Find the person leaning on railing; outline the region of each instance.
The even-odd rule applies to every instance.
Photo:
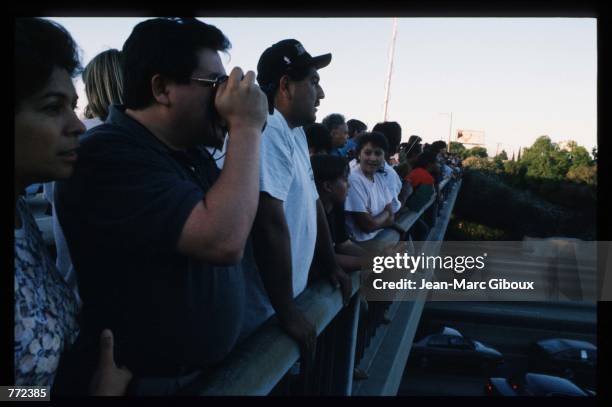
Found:
[[[346,225],[354,240],[360,242],[373,239],[379,232],[388,227],[396,229],[401,234],[405,233],[395,222],[395,216],[392,208],[393,194],[389,189],[383,175],[378,171],[383,164],[388,146],[387,140],[383,134],[376,132],[362,134],[357,141],[357,165],[352,168],[349,177],[349,190],[345,205],[347,216]]]
[[[367,252],[352,242],[346,229],[345,220],[344,205],[348,192],[348,182],[349,168],[347,160],[341,156],[323,155],[317,155],[310,157],[318,193],[325,210],[332,241],[334,245],[335,255],[338,263],[346,272],[360,270],[363,266],[362,261]]]
[[[89,373],[75,367],[91,368],[94,361],[87,357],[95,333],[101,324],[110,324],[118,343],[118,359],[135,372],[127,393],[138,395],[173,394],[227,356],[235,346],[242,326],[245,307],[243,259],[258,204],[259,150],[266,114],[266,96],[255,83],[255,73],[235,67],[227,77],[219,52],[230,48],[230,42],[219,29],[194,18],[157,18],[144,21],[135,26],[122,48],[125,105],[112,105],[106,122],[89,130],[81,146],[82,165],[77,165],[73,178],[58,184],[57,209],[78,275],[86,323],[66,377],[74,381],[82,380],[75,372]],[[226,132],[229,139],[223,169],[219,170],[206,146],[222,146]]]
[[[74,113],[77,97],[72,79],[80,66],[76,44],[68,32],[59,24],[39,18],[18,18],[15,23],[15,88],[16,92],[14,124],[15,140],[15,265],[14,364],[15,386],[53,386],[60,362],[79,334],[77,320],[78,306],[76,297],[57,269],[45,247],[40,231],[19,192],[29,184],[67,178],[72,175],[77,156],[75,152],[79,144],[78,138],[86,129]],[[99,357],[96,369],[88,388],[80,389],[94,395],[122,395],[131,379],[131,372],[115,365],[113,353],[113,334],[108,330],[103,330],[101,338],[99,329],[95,334],[100,344]]]
[[[287,39],[274,44],[262,53],[257,66],[257,81],[267,94],[269,113],[261,144],[259,204],[253,230],[253,246],[258,272],[251,275],[253,280],[247,286],[249,298],[253,298],[253,304],[247,308],[243,335],[254,329],[275,312],[282,327],[299,344],[306,361],[313,355],[316,342],[316,328],[296,305],[294,298],[305,289],[311,268],[328,277],[332,283],[340,288],[345,304],[349,302],[351,291],[351,280],[336,262],[323,207],[319,199],[313,178],[304,126],[315,122],[317,107],[324,94],[319,79],[318,69],[328,66],[331,61],[331,54],[312,57],[297,40]]]

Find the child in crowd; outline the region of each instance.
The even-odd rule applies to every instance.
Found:
[[[348,181],[349,169],[347,161],[343,157],[328,155],[316,155],[311,157],[311,163],[318,193],[325,210],[332,240],[338,264],[346,271],[352,271],[361,269],[360,259],[365,255],[365,251],[350,240],[345,225],[344,205],[348,192]]]
[[[383,164],[385,157],[384,152],[388,150],[388,144],[384,135],[376,132],[362,134],[357,141],[357,165],[352,168],[349,177],[349,183],[350,187],[345,204],[347,215],[346,225],[355,240],[359,242],[371,240],[386,227],[392,227],[403,233],[402,229],[395,223],[395,217],[392,207],[393,196],[381,174],[378,170]]]

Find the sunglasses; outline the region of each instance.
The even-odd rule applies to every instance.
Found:
[[[201,84],[206,87],[210,87],[214,89],[221,85],[223,83],[227,81],[228,77],[227,75],[220,75],[214,79],[213,79],[194,77],[189,78]]]

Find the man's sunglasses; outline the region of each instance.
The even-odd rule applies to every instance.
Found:
[[[221,75],[214,79],[192,77],[189,79],[196,81],[204,86],[213,88],[214,89],[223,83],[227,81],[228,77],[227,75]]]

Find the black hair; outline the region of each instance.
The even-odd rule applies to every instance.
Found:
[[[270,114],[273,114],[274,108],[274,102],[276,94],[279,89],[281,76],[276,82],[260,86],[262,91],[266,94],[267,99],[268,103],[268,109]],[[310,74],[312,66],[304,66],[306,67],[293,68],[289,68],[285,73],[289,78],[292,81],[298,82],[303,80]]]
[[[16,18],[15,26],[15,110],[19,110],[22,102],[45,87],[55,67],[65,69],[72,78],[78,75],[82,69],[79,56],[79,50],[74,40],[65,28],[56,22],[40,18]]]
[[[353,136],[355,132],[360,132],[368,130],[366,124],[356,119],[351,119],[346,122],[348,129],[349,137],[353,137]]]
[[[389,146],[386,152],[389,156],[395,154],[401,141],[401,126],[396,122],[388,122],[384,122],[378,123],[374,126],[373,131],[379,132],[385,135],[387,139]]]
[[[443,150],[446,149],[447,145],[444,141],[440,140],[432,143],[430,147],[431,151],[438,153]]]
[[[309,148],[313,148],[315,153],[323,152],[328,153],[332,146],[332,140],[330,132],[325,126],[319,123],[314,123],[304,127],[304,131],[306,135],[308,146]]]
[[[405,142],[407,143],[401,143],[400,146],[400,151],[404,156],[406,159],[410,159],[412,157],[417,156],[422,153],[423,149],[421,144],[417,142],[417,143],[412,144],[409,142]]]
[[[339,178],[348,176],[349,170],[348,161],[344,158],[339,156],[325,155],[313,155],[311,158],[311,164],[314,175],[316,185],[319,187],[326,181],[333,181],[339,179]]]
[[[231,43],[219,29],[194,18],[157,18],[142,22],[135,26],[131,34],[124,44],[122,51],[123,58],[124,102],[127,108],[134,109],[142,109],[152,104],[153,98],[151,87],[151,78],[157,74],[161,75],[180,84],[189,83],[191,74],[198,67],[197,52],[204,48],[216,51],[226,51],[231,48]]]
[[[417,160],[414,166],[416,168],[422,168],[426,169],[428,165],[436,162],[437,158],[435,153],[431,151],[426,151],[422,153],[421,153],[417,159]]]
[[[419,143],[423,140],[422,139],[420,136],[416,135],[411,135],[409,138],[408,142],[406,142],[410,145],[412,145],[421,144]]]
[[[406,158],[410,158],[416,155],[418,155],[422,153],[423,152],[422,147],[423,146],[419,143],[417,143],[408,151],[406,153]]]
[[[322,121],[322,123],[330,132],[340,126],[346,123],[345,121],[345,117],[343,115],[336,113],[332,113],[325,117]]]
[[[356,143],[356,153],[358,158],[361,151],[366,144],[371,143],[373,146],[381,148],[386,152],[388,151],[388,143],[386,137],[382,133],[373,131],[364,133],[357,138]]]

